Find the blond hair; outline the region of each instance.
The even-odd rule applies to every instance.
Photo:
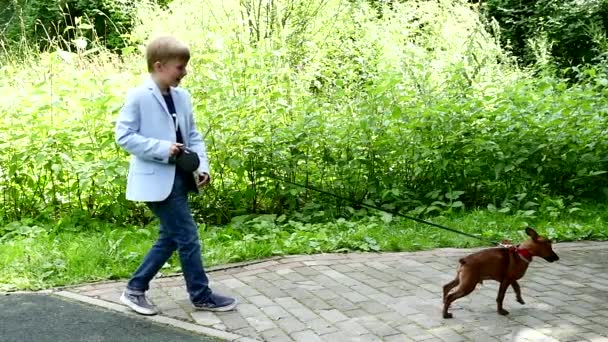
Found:
[[[147,44],[146,52],[146,56],[148,71],[151,72],[154,70],[154,63],[159,62],[163,63],[177,59],[184,62],[188,62],[190,58],[190,52],[187,46],[173,37],[169,36],[163,36],[154,39]]]

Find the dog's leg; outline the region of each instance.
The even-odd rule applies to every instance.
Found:
[[[460,285],[453,293],[448,294],[444,302],[443,313],[443,318],[451,318],[454,316],[448,312],[449,307],[453,301],[457,299],[465,296],[471,293],[475,289],[477,282],[472,279],[470,281],[466,281],[466,279],[461,279],[463,280],[459,280]]]
[[[521,292],[520,287],[517,281],[515,279],[511,284],[512,287],[516,295],[517,301],[521,304],[525,304],[525,303],[521,295]]]
[[[496,301],[497,303],[497,312],[501,315],[507,315],[510,313],[509,312],[503,309],[503,302],[505,294],[507,289],[511,284],[510,280],[506,279],[503,279],[503,280],[500,284]]]
[[[458,274],[455,279],[443,286],[443,302],[445,303],[447,296],[450,291],[450,290],[459,285],[460,281],[459,278]]]

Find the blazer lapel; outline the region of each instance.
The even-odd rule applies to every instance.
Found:
[[[152,78],[149,78],[146,82],[146,84],[147,88],[151,91],[155,99],[157,100],[164,110],[166,114],[170,116],[170,114],[165,101],[158,87]]]
[[[189,138],[188,136],[189,128],[187,125],[186,115],[187,111],[186,106],[177,92],[170,88],[170,93],[172,97],[174,104],[176,112],[177,119],[184,142],[187,145],[189,145]],[[169,111],[165,101],[158,87],[151,77],[146,81],[146,86],[152,93],[154,97],[159,103],[162,107],[167,115],[173,119]]]
[[[173,99],[176,111],[177,118],[183,139],[185,144],[189,146],[189,141],[188,136],[189,128],[187,125],[186,113],[187,113],[184,103],[180,95],[175,91],[171,88],[171,95]]]

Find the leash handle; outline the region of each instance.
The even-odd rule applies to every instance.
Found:
[[[365,203],[357,203],[350,199],[331,193],[327,191],[310,186],[304,185],[294,182],[275,176],[271,174],[267,174],[266,176],[273,179],[289,184],[300,187],[306,189],[315,191],[338,199],[357,204],[361,206],[385,212],[431,226],[456,233],[488,243],[495,245],[498,244],[497,242],[451,228],[427,221],[414,217],[403,214],[396,211],[389,211],[374,205],[370,205]]]

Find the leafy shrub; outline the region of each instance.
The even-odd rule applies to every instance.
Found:
[[[4,33],[0,37],[9,42],[16,42],[25,41],[45,49],[53,45],[53,41],[58,41],[66,47],[71,46],[72,40],[78,36],[83,36],[92,41],[99,41],[105,46],[111,49],[116,49],[125,47],[126,42],[123,34],[128,33],[132,26],[137,6],[146,2],[142,1],[110,0],[0,0],[0,18],[0,28],[4,27]],[[168,1],[160,0],[160,4],[166,5]]]
[[[542,55],[546,50],[553,58],[559,69],[591,63],[600,55],[607,50],[608,14],[608,2],[600,0],[569,1],[555,0],[539,0],[533,1],[511,0],[489,0],[482,3],[482,12],[488,20],[495,19],[500,26],[500,39],[503,46],[509,48],[524,64],[528,65],[543,61]]]
[[[138,13],[155,20],[139,20],[131,35],[141,42],[158,33],[173,33],[190,44],[194,52],[185,86],[193,93],[196,119],[208,145],[214,181],[194,202],[195,213],[213,223],[230,222],[231,217],[251,213],[273,213],[311,224],[338,215],[359,217],[367,214],[356,204],[364,200],[387,208],[423,215],[481,207],[528,215],[532,209],[550,213],[573,209],[585,198],[599,198],[600,189],[607,186],[607,141],[597,138],[606,135],[608,77],[601,67],[581,69],[580,74],[585,82],[572,87],[553,77],[533,78],[515,68],[467,5],[448,1],[396,4],[380,18],[363,3],[350,4],[339,0],[311,0],[284,23],[280,33],[252,42],[248,21],[241,18],[243,10],[238,0],[219,3],[176,0],[165,8],[146,7]],[[114,144],[112,123],[128,89],[141,81],[146,66],[136,49],[119,60],[102,52],[95,57],[58,51],[0,67],[0,92],[12,95],[0,104],[0,192],[0,221],[10,222],[29,217],[51,219],[87,216],[115,222],[145,223],[151,219],[143,208],[124,199],[124,185],[129,156]],[[269,173],[328,190],[355,202],[347,203],[268,178]]]

